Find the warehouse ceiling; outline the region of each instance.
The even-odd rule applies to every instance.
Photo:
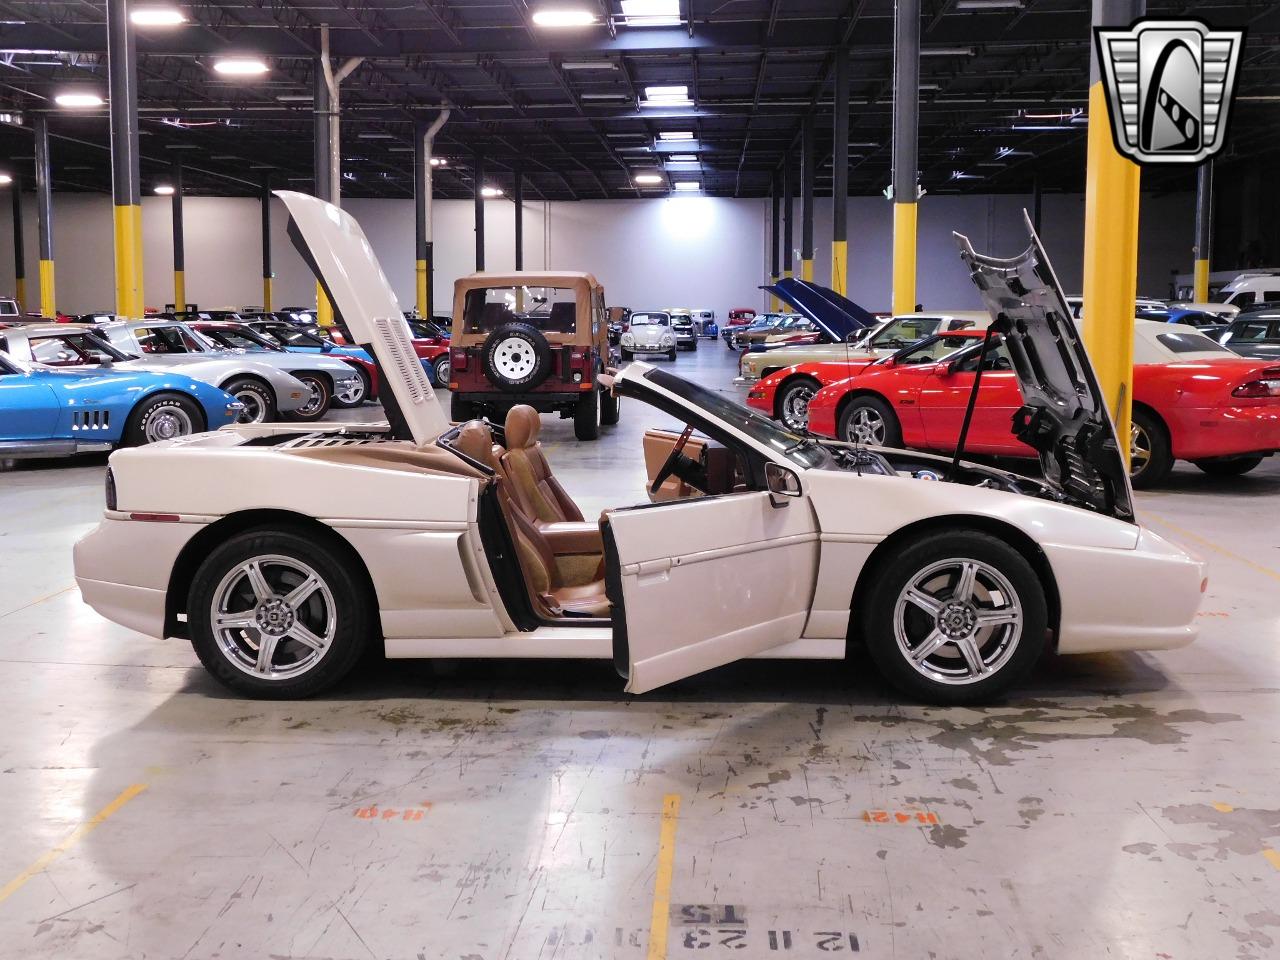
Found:
[[[620,0],[577,0],[597,10],[596,26],[556,30],[535,25],[533,0],[237,0],[181,4],[190,22],[171,28],[138,28],[140,122],[143,192],[171,178],[171,165],[181,161],[188,193],[251,195],[269,175],[274,186],[311,190],[314,78],[322,24],[328,26],[333,59],[364,58],[341,86],[344,196],[411,196],[413,130],[448,104],[452,114],[437,141],[436,196],[471,196],[476,155],[483,157],[485,184],[511,191],[514,170],[523,170],[528,199],[589,199],[665,195],[672,181],[695,181],[714,196],[767,196],[784,156],[798,163],[800,118],[812,111],[818,129],[818,193],[831,192],[832,64],[843,47],[851,59],[850,193],[876,195],[890,182],[893,0],[678,0],[677,22],[656,26],[627,21]],[[990,0],[923,0],[920,137],[921,184],[930,192],[1028,193],[1037,177],[1043,190],[1079,191],[1083,183],[1090,31],[1089,0],[1008,0],[997,10]],[[31,115],[49,110],[55,188],[62,190],[110,190],[106,109],[82,113],[56,107],[52,97],[74,87],[107,95],[105,1],[0,0],[0,110],[21,114],[23,127],[0,126],[0,164],[27,178],[32,168]],[[1262,0],[1213,0],[1197,3],[1149,2],[1149,15],[1197,15],[1217,27],[1248,26],[1226,163],[1275,161],[1280,154],[1280,5]],[[239,53],[266,56],[271,70],[261,77],[227,78],[212,71],[215,59]],[[1176,170],[1144,173],[1144,187],[1157,190],[1189,189],[1194,173]],[[687,87],[687,103],[645,107],[646,87]],[[633,177],[646,171],[663,174],[658,188],[638,188]],[[694,139],[659,145],[662,133],[692,134]]]

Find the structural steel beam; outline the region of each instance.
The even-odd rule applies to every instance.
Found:
[[[811,111],[803,118],[801,130],[801,161],[802,165],[801,180],[802,203],[801,276],[803,280],[812,282],[814,278],[814,216],[816,168],[814,119]]]
[[[770,229],[770,284],[776,284],[780,278],[780,229],[781,201],[778,178],[775,172],[772,182],[770,194],[771,206]],[[771,295],[770,300],[771,309],[776,313],[778,309],[778,299]]]
[[[116,295],[116,315],[128,318],[140,318],[145,314],[141,220],[140,168],[137,91],[137,57],[134,32],[130,19],[132,0],[107,0],[107,32],[111,157],[114,212],[114,248]]]
[[[793,276],[794,239],[793,234],[793,177],[791,155],[788,151],[784,156],[782,168],[783,204],[783,275],[788,278]]]
[[[262,309],[268,312],[274,310],[273,283],[274,276],[272,262],[271,237],[271,193],[270,172],[263,173],[260,200],[261,242],[261,267],[263,298]]]
[[[414,148],[415,246],[415,282],[416,308],[420,317],[429,318],[434,310],[433,215],[433,158],[435,137],[449,118],[450,110],[442,111],[430,125],[420,121],[415,124]]]
[[[918,124],[920,45],[920,0],[896,0],[894,22],[895,41],[893,95],[892,197],[893,205],[893,286],[892,309],[895,314],[912,312],[916,306],[918,165]]]
[[[1116,428],[1123,456],[1128,463],[1131,445],[1134,314],[1138,244],[1140,174],[1138,166],[1116,151],[1107,121],[1108,109],[1096,48],[1091,52],[1087,149],[1083,283],[1083,337]],[[1128,26],[1145,12],[1145,0],[1092,0],[1093,26]]]
[[[173,166],[173,193],[171,199],[171,209],[174,286],[174,309],[181,311],[186,309],[184,232],[183,217],[183,166],[179,163]]]
[[[474,155],[473,169],[475,247],[475,270],[479,272],[485,270],[485,215],[483,191],[484,169],[484,156],[478,153]]]
[[[54,255],[52,237],[52,209],[48,122],[46,114],[37,114],[33,123],[39,264],[38,275],[41,315],[50,318],[56,318]]]
[[[16,173],[13,177],[10,191],[11,195],[15,285],[15,297],[18,302],[20,312],[25,313],[28,309],[25,285],[25,255],[23,229],[23,217],[21,193],[21,179]]]
[[[1194,301],[1203,303],[1208,301],[1212,230],[1212,200],[1213,160],[1210,159],[1201,164],[1197,171],[1196,212],[1195,225],[1196,234],[1194,252]]]
[[[834,77],[834,102],[832,172],[833,224],[831,255],[831,288],[840,294],[848,296],[848,253],[847,230],[848,194],[849,83],[850,58],[848,50],[842,48],[837,54]]]

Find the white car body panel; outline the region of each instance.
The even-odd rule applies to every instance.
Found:
[[[670,315],[662,311],[635,311],[632,315],[632,323],[620,338],[620,347],[630,353],[639,355],[650,354],[665,354],[676,347],[676,336],[672,328]],[[636,325],[634,321],[637,315],[663,316],[667,318],[665,323],[648,323]]]
[[[421,365],[399,363],[413,352],[385,279],[354,220],[329,205],[298,194],[284,194],[295,222],[348,325],[373,347],[403,415],[389,409],[391,426],[370,431],[245,426],[117,452],[111,458],[118,503],[75,547],[75,574],[86,601],[106,617],[138,631],[163,637],[170,580],[185,545],[207,551],[217,542],[215,524],[248,511],[270,511],[321,524],[345,540],[369,572],[388,656],[610,656],[615,637],[609,625],[546,624],[521,631],[505,607],[478,529],[482,475],[433,442],[449,425],[431,390],[419,396]],[[609,512],[627,617],[629,689],[636,693],[744,656],[843,657],[853,598],[873,554],[924,525],[945,529],[975,523],[1034,547],[1048,567],[1047,592],[1060,601],[1059,648],[1062,652],[1177,647],[1194,639],[1205,564],[1131,522],[1032,495],[953,483],[802,467],[771,442],[746,432],[754,412],[721,420],[662,384],[656,367],[636,361],[613,378],[618,391],[712,420],[719,436],[798,475],[798,497],[752,491]],[[391,461],[411,451],[416,469],[396,469]],[[328,450],[360,453],[362,444],[371,456],[332,456]],[[643,492],[619,491],[638,504]]]

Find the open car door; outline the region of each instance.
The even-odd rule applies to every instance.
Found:
[[[605,540],[606,590],[612,608],[615,664],[630,693],[643,693],[662,685],[799,639],[808,617],[814,593],[820,543],[816,519],[799,475],[772,465],[781,494],[757,490],[607,511],[602,526]]]

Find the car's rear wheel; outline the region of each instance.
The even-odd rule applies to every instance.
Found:
[[[902,443],[901,427],[897,417],[891,408],[881,399],[871,396],[859,396],[851,399],[844,407],[838,419],[838,438],[846,442],[878,446],[899,447]]]
[[[185,396],[176,394],[164,394],[146,398],[133,409],[123,431],[123,443],[128,446],[138,446],[170,439],[203,431],[206,427],[204,417],[197,403]]]
[[[368,399],[371,393],[371,384],[367,373],[362,369],[356,368],[358,376],[356,382],[347,389],[340,393],[334,393],[332,400],[332,405],[341,408],[350,408],[358,406]]]
[[[809,403],[820,388],[818,382],[808,377],[798,377],[787,381],[779,392],[776,403],[776,416],[788,429],[795,431],[806,431],[808,426],[808,409]]]
[[[1132,486],[1136,489],[1148,488],[1163,482],[1172,470],[1174,460],[1167,431],[1163,423],[1144,409],[1135,407],[1132,412],[1131,427],[1130,476]]]
[[[271,422],[276,419],[276,405],[274,393],[267,385],[255,379],[243,377],[232,380],[222,386],[223,390],[231,395],[242,404],[243,408],[238,419],[237,423],[260,423]]]
[[[1029,561],[1005,542],[980,531],[926,534],[903,547],[881,568],[869,590],[862,625],[869,653],[891,685],[917,698],[939,704],[978,703],[997,695],[1025,676],[1045,650],[1048,612],[1044,589]]]
[[[470,420],[476,418],[476,408],[474,404],[461,398],[456,394],[451,395],[450,412],[450,417],[453,422],[462,423]]]
[[[593,389],[586,392],[578,399],[574,411],[574,431],[576,439],[583,441],[592,441],[598,439],[599,435],[600,415],[600,391]]]
[[[1199,469],[1210,476],[1221,477],[1233,477],[1243,475],[1251,471],[1261,464],[1264,458],[1259,456],[1224,459],[1198,460],[1193,462]]]
[[[325,541],[289,531],[255,530],[239,534],[213,550],[195,573],[188,599],[188,621],[193,647],[203,664],[218,681],[233,691],[262,699],[296,699],[319,693],[341,680],[358,660],[374,627],[364,586],[352,575],[350,562]]]
[[[446,353],[437,358],[434,362],[433,366],[438,386],[447,389],[449,385],[451,373],[451,362],[448,354]]]
[[[600,424],[605,425],[615,425],[619,422],[620,410],[620,399],[610,389],[600,390]]]
[[[313,422],[323,417],[329,410],[332,394],[330,382],[323,375],[310,372],[300,372],[293,375],[303,383],[308,392],[307,399],[301,407],[287,414],[289,420],[300,422]]]

